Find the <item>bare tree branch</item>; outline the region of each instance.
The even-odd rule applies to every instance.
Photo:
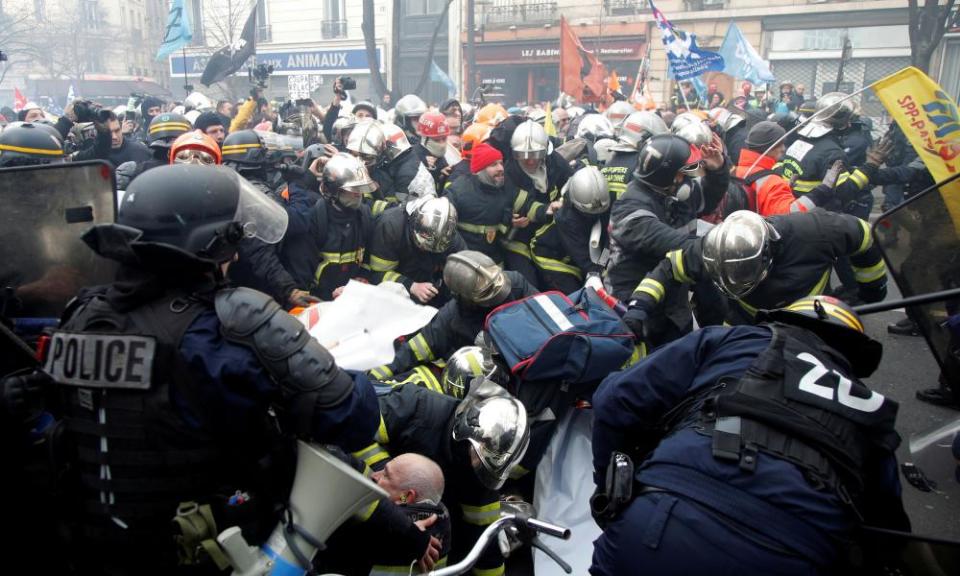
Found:
[[[362,7],[363,18],[361,28],[364,37],[367,60],[370,65],[371,79],[373,82],[376,92],[381,96],[389,91],[384,81],[377,58],[375,27],[375,19],[374,0],[363,0]],[[397,19],[400,17],[395,5],[393,17]],[[394,61],[391,66],[396,69],[398,62]],[[394,38],[393,42],[398,43],[400,38]]]
[[[423,71],[413,93],[422,94],[429,77],[437,39],[440,31],[448,17],[449,10],[452,0],[447,0],[443,10],[438,19],[433,32],[429,46]]]

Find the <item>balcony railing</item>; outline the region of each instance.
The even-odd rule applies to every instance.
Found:
[[[267,43],[272,42],[272,29],[271,25],[262,25],[257,27],[257,42],[262,42]]]
[[[493,0],[483,6],[483,16],[482,20],[485,26],[494,27],[503,27],[520,24],[534,24],[555,23],[558,17],[557,2],[552,0],[528,0],[524,2],[517,2],[506,0]]]
[[[604,0],[605,13],[608,15],[633,15],[638,14],[647,7],[647,3],[640,0]]]
[[[321,22],[321,35],[325,39],[347,38],[347,20],[325,20]]]

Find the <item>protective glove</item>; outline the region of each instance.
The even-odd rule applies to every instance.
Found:
[[[294,289],[288,297],[288,304],[290,308],[302,307],[306,308],[313,304],[320,302],[320,299],[313,296],[308,292],[303,290]]]
[[[50,382],[50,378],[42,372],[29,372],[6,377],[0,383],[0,411],[15,419],[25,422],[31,419],[41,412],[44,408],[43,395],[43,388]]]
[[[829,167],[822,180],[822,184],[827,186],[831,190],[835,188],[838,179],[840,175],[844,170],[844,164],[843,160],[837,160]]]
[[[647,319],[647,312],[640,307],[636,306],[634,302],[631,302],[629,307],[623,318],[624,323],[631,329],[638,341],[643,341],[645,336],[644,329],[644,324]]]
[[[876,167],[878,167],[882,165],[893,150],[894,144],[892,140],[885,135],[877,144],[873,146],[867,151],[866,156],[867,157],[866,164]]]

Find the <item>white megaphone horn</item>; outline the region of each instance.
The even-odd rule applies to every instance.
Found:
[[[384,490],[326,451],[318,446],[298,441],[298,456],[296,473],[290,497],[289,508],[293,523],[311,536],[314,542],[323,543],[344,521],[382,497],[388,496]],[[296,532],[289,531],[286,522],[280,522],[260,549],[249,546],[238,527],[232,527],[221,532],[217,539],[234,568],[233,576],[302,575],[307,570],[297,558],[297,554],[310,561],[316,552],[316,546]]]

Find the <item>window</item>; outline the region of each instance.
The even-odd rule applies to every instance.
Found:
[[[343,38],[347,38],[347,23],[345,19],[345,9],[344,0],[324,0],[324,10],[323,19],[321,23],[321,36],[326,39]]]
[[[100,20],[99,15],[98,0],[83,0],[81,3],[81,15],[82,21],[86,27],[94,29],[98,28]]]
[[[272,33],[268,18],[266,4],[266,0],[257,0],[256,11],[257,9],[257,42],[271,42],[272,38]]]
[[[960,68],[956,64],[960,59],[960,39],[951,39],[945,43],[943,60],[942,60],[940,84],[955,100],[960,100]]]

